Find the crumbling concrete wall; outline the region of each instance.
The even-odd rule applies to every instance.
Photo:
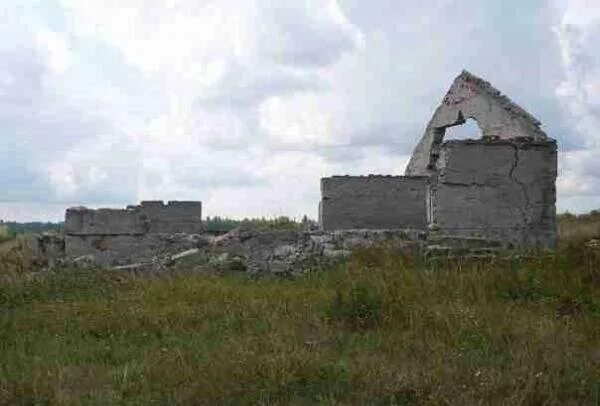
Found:
[[[148,232],[153,233],[188,233],[192,234],[202,232],[203,228],[201,218],[201,214],[202,206],[200,201],[169,201],[167,205],[160,201],[143,201],[137,210],[145,219],[149,225]]]
[[[100,209],[94,210],[83,207],[67,208],[65,219],[65,252],[68,257],[77,257],[87,255],[93,255],[98,258],[102,264],[129,262],[138,257],[146,257],[165,250],[169,248],[169,240],[158,236],[162,234],[201,234],[204,230],[201,218],[201,202],[187,201],[171,201],[165,204],[161,201],[145,201],[137,206],[129,206],[125,209]]]
[[[424,134],[414,152],[403,176],[334,176],[320,180],[322,197],[319,208],[319,222],[324,233],[337,230],[429,230],[428,238],[434,236],[440,241],[449,241],[452,237],[476,240],[489,239],[521,246],[554,247],[556,231],[555,216],[556,143],[541,130],[540,122],[485,81],[464,70],[455,80],[427,126]],[[122,210],[74,208],[67,210],[65,226],[65,249],[68,257],[91,254],[105,265],[128,262],[196,244],[203,231],[200,202],[143,202],[138,206],[130,206]],[[319,246],[312,237],[287,236],[281,249],[278,235],[265,243],[265,235],[256,235],[253,244],[266,244],[269,248],[263,252],[277,251],[276,256],[263,255],[278,261],[289,250],[291,258],[305,250],[288,247]],[[446,128],[465,123],[470,117],[476,121],[483,135],[481,140],[454,141],[444,142]]]
[[[319,231],[283,230],[257,230],[240,228],[232,231],[225,235],[216,238],[202,251],[213,258],[221,258],[225,260],[239,260],[246,272],[261,274],[297,274],[321,268],[341,259],[346,258],[356,249],[375,245],[388,246],[411,255],[416,253],[425,244],[425,232],[412,230],[343,230],[332,232]]]
[[[89,257],[89,262],[106,267],[142,262],[158,256],[169,254],[197,247],[202,234],[192,234],[178,233],[174,234],[160,233],[149,233],[142,235],[65,235],[65,255],[72,259],[76,258]]]
[[[507,139],[525,137],[537,140],[543,140],[547,138],[546,134],[540,128],[541,123],[519,106],[503,95],[489,83],[464,70],[454,81],[426,128],[425,133],[416,147],[405,171],[406,176],[422,176],[431,175],[435,168],[435,163],[439,155],[439,147],[443,140],[446,128],[462,124],[469,118],[475,119],[485,139]]]
[[[68,208],[66,212],[64,228],[66,234],[75,236],[98,235],[142,235],[146,233],[149,225],[139,211],[132,208],[124,209],[100,209],[94,210],[83,207]]]
[[[426,207],[425,203],[427,184],[427,177],[379,176],[369,176],[335,176],[321,179],[321,192],[322,198],[319,209],[319,221],[323,230],[361,229],[426,229]]]
[[[540,127],[541,123],[487,82],[467,72],[463,71],[454,81],[427,126],[424,134],[414,151],[405,172],[407,176],[421,175],[430,177],[430,190],[427,197],[428,228],[450,235],[461,237],[482,237],[522,246],[554,247],[556,228],[555,219],[556,142],[545,134]],[[481,130],[482,140],[444,141],[446,128],[465,123],[468,118],[474,119]]]
[[[442,234],[463,237],[478,237],[506,242],[519,246],[551,247],[555,245],[556,226],[555,221],[555,212],[557,164],[556,143],[552,140],[517,139],[491,141],[486,140],[449,141],[441,144],[439,158],[436,162],[436,175],[432,179],[429,196],[428,215],[430,227],[439,229]]]
[[[61,262],[64,258],[65,252],[65,242],[64,237],[60,234],[56,233],[28,234],[23,235],[23,248],[28,251],[28,257],[30,257],[35,267],[44,269],[50,268]]]

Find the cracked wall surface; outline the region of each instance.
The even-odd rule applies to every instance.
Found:
[[[462,124],[470,118],[476,121],[484,138],[491,139],[508,139],[526,137],[536,140],[542,140],[547,138],[546,134],[540,128],[541,123],[531,115],[496,89],[488,82],[464,70],[454,81],[427,126],[424,134],[415,149],[405,171],[406,176],[425,176],[432,175],[439,152],[439,146],[443,141],[446,128]]]
[[[555,219],[555,182],[557,173],[556,142],[542,131],[540,122],[486,81],[464,70],[453,82],[441,103],[434,113],[406,168],[405,176],[378,183],[367,178],[335,177],[322,180],[321,225],[326,230],[360,228],[407,228],[427,229],[433,234],[459,237],[477,237],[520,246],[554,247],[556,228]],[[469,119],[473,119],[481,131],[482,138],[478,140],[445,141],[446,129],[463,124]]]
[[[489,240],[508,245],[553,248],[556,240],[555,203],[556,198],[557,154],[556,141],[548,137],[540,128],[540,122],[485,81],[464,70],[454,81],[441,104],[436,110],[413,154],[403,176],[334,176],[321,179],[321,199],[319,207],[319,222],[326,239],[339,230],[417,231],[427,235],[428,241],[449,239],[453,237]],[[177,202],[147,201],[121,210],[107,209],[92,210],[81,207],[67,209],[65,221],[65,251],[68,258],[92,255],[103,264],[127,263],[177,249],[197,248],[198,241],[204,241],[200,202]],[[447,128],[465,123],[470,118],[475,120],[483,136],[480,140],[443,141]],[[257,233],[257,244],[265,238],[265,234]]]
[[[427,177],[381,176],[369,176],[335,176],[321,179],[321,193],[322,197],[319,210],[320,224],[324,230],[361,229],[402,229],[406,228],[425,229],[426,225],[426,216],[425,203],[427,184]]]
[[[432,177],[430,189],[428,218],[430,225],[440,230],[442,234],[464,237],[479,237],[506,242],[519,246],[553,247],[555,243],[556,226],[555,221],[555,181],[557,173],[556,144],[553,140],[531,140],[524,137],[507,140],[483,140],[449,141],[441,145],[439,158],[436,162],[436,176]]]

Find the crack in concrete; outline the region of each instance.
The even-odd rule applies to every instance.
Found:
[[[530,198],[528,192],[527,186],[522,182],[515,176],[514,177],[514,173],[519,163],[519,149],[517,145],[511,144],[513,148],[514,152],[514,161],[512,166],[509,172],[509,178],[521,187],[525,201],[526,208],[529,209],[530,205]],[[524,210],[520,210],[522,214],[523,220],[528,223],[526,214]]]

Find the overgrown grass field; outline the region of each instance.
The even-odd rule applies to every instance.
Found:
[[[558,253],[525,258],[427,263],[380,246],[355,252],[349,261],[330,270],[312,273],[295,279],[252,279],[236,274],[213,276],[188,274],[148,279],[102,270],[63,270],[32,277],[22,259],[10,259],[5,247],[0,294],[0,404],[270,404],[473,405],[482,404],[539,405],[545,404],[598,405],[600,401],[600,250],[588,241],[600,237],[600,218],[584,218],[562,218],[558,228],[561,238]]]

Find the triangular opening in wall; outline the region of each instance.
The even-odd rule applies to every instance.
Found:
[[[452,126],[445,128],[444,141],[453,140],[482,139],[482,135],[481,131],[477,123],[474,119],[469,118],[462,124]]]

